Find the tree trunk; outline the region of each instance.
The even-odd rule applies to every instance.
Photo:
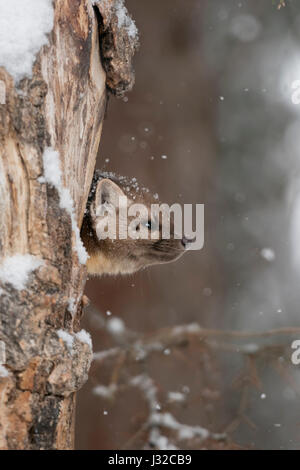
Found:
[[[106,105],[107,89],[120,96],[133,84],[131,60],[136,44],[130,18],[120,21],[120,0],[104,0],[93,2],[87,0],[57,0],[53,2],[54,25],[47,44],[40,49],[33,66],[31,75],[16,81],[5,67],[0,67],[0,359],[0,449],[72,449],[74,441],[74,416],[76,392],[86,381],[92,355],[88,334],[80,331],[80,318],[83,306],[83,291],[86,279],[85,256],[79,233],[94,169]]]

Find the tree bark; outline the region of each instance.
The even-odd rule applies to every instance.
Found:
[[[5,93],[5,100],[0,101],[0,274],[0,365],[0,449],[72,449],[74,442],[74,414],[76,392],[86,381],[92,357],[91,348],[83,335],[75,335],[80,329],[86,271],[79,256],[79,232],[92,179],[106,106],[108,88],[117,95],[121,95],[134,84],[131,60],[137,41],[128,33],[128,24],[118,24],[117,0],[103,0],[93,3],[89,0],[55,0],[54,4],[54,27],[49,37],[49,44],[43,47],[37,55],[30,78],[24,78],[18,85],[4,68],[0,66],[0,82]],[[43,155],[49,146],[58,153],[61,171],[61,190],[44,177]],[[15,255],[30,255],[40,262],[27,273],[26,286],[17,287],[11,272]],[[62,203],[62,191],[68,190],[73,202],[73,208],[69,209]],[[8,266],[12,280],[6,276],[4,266]]]

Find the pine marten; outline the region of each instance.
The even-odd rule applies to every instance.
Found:
[[[89,255],[87,266],[88,273],[92,275],[99,275],[108,274],[112,275],[133,273],[147,266],[174,261],[183,255],[189,244],[193,241],[184,237],[179,239],[174,237],[174,224],[170,219],[170,239],[163,239],[162,234],[162,227],[160,222],[151,218],[150,210],[151,204],[158,204],[158,195],[152,196],[149,190],[139,186],[135,178],[129,178],[109,173],[104,173],[97,170],[94,176],[81,231],[81,237]],[[154,233],[147,239],[135,239],[129,238],[121,239],[119,235],[119,229],[123,222],[122,218],[117,217],[117,232],[115,240],[107,237],[108,231],[107,224],[104,224],[104,215],[99,213],[97,209],[101,206],[109,204],[116,209],[116,215],[120,214],[119,200],[126,195],[128,208],[134,204],[143,204],[148,210],[136,228],[137,232],[142,228]]]

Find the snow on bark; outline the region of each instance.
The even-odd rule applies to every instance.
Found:
[[[73,201],[69,190],[65,188],[62,182],[62,173],[60,165],[59,153],[50,147],[49,147],[44,150],[43,157],[44,177],[39,178],[40,183],[46,182],[55,187],[58,192],[60,199],[60,207],[66,210],[71,217],[72,227],[75,237],[75,249],[78,255],[79,262],[84,265],[86,264],[88,257],[87,253],[80,237],[80,231],[78,227]]]
[[[24,255],[17,255],[6,257],[0,265],[0,280],[3,284],[7,283],[12,285],[15,289],[20,290],[25,289],[27,284],[29,281],[30,274],[43,265],[43,261],[36,257],[29,254]]]
[[[38,53],[42,46],[48,43],[48,39],[47,34],[51,32],[53,25],[54,12],[52,0],[2,0],[0,3],[0,66],[5,67],[15,80],[17,82],[26,76],[31,78],[32,72],[32,67]]]

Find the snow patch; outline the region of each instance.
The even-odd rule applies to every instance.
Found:
[[[184,393],[173,391],[175,392],[170,391],[168,394],[168,399],[170,402],[174,402],[181,403],[185,401],[186,397]]]
[[[61,176],[62,178],[62,172],[61,172],[59,156],[58,152],[51,148],[52,147],[48,147],[44,150],[43,157],[44,173],[44,177],[45,181],[56,188],[60,190],[62,189]]]
[[[115,334],[119,335],[125,332],[125,326],[123,320],[117,317],[116,317],[109,319],[107,322],[107,329],[111,334]]]
[[[23,255],[18,254],[10,257],[6,257],[0,265],[0,280],[3,284],[8,283],[12,285],[15,289],[20,290],[25,289],[27,282],[28,284],[30,274],[37,269],[42,265],[43,265],[43,261],[37,257],[29,254]]]
[[[263,258],[269,262],[271,262],[275,260],[275,253],[273,249],[266,247],[267,248],[263,248],[260,253]]]
[[[239,347],[239,350],[244,352],[248,354],[254,354],[260,350],[259,345],[254,343],[249,343]]]
[[[100,351],[97,352],[93,354],[93,359],[94,361],[98,361],[100,362],[108,358],[118,355],[119,351],[119,348],[115,347],[117,348],[111,348],[106,350]]]
[[[243,42],[250,42],[256,39],[260,33],[262,28],[260,23],[253,15],[247,14],[241,14],[234,17],[231,22],[230,28],[230,32],[238,39]]]
[[[72,316],[73,317],[75,313],[76,309],[76,299],[73,297],[71,297],[68,302],[68,309]]]
[[[116,3],[116,13],[118,21],[118,26],[119,28],[124,27],[127,31],[129,37],[134,38],[138,35],[138,31],[134,21],[130,17],[126,8],[124,5],[124,0],[118,0]]]
[[[130,384],[133,386],[137,387],[142,391],[150,409],[150,415],[148,420],[148,424],[151,430],[150,435],[150,441],[155,447],[162,450],[169,449],[175,449],[174,445],[168,440],[168,438],[162,435],[159,429],[161,427],[175,431],[179,440],[188,440],[197,437],[203,440],[207,439],[211,435],[208,430],[198,425],[194,426],[183,424],[177,421],[175,417],[171,413],[167,412],[163,413],[159,411],[161,407],[157,399],[157,388],[151,378],[146,375],[140,375],[131,379]],[[221,438],[223,435],[214,435],[215,438]],[[182,394],[176,392],[176,399]]]
[[[0,66],[5,67],[7,71],[14,79],[17,82],[26,76],[31,77],[32,73],[32,68],[37,54],[43,45],[48,43],[47,35],[53,28],[54,12],[52,0],[0,0]]]
[[[133,386],[138,388],[143,392],[148,404],[151,413],[156,413],[159,403],[158,403],[156,386],[151,378],[144,374],[142,375],[136,376],[131,379],[130,384]]]
[[[112,384],[108,386],[99,385],[93,388],[93,392],[95,395],[103,397],[108,399],[113,397],[117,389],[117,386],[114,384]]]
[[[75,334],[76,338],[81,342],[87,344],[92,350],[92,342],[91,337],[89,333],[83,329],[81,331]]]
[[[75,338],[81,342],[87,344],[92,350],[92,342],[90,334],[85,331],[86,330],[81,330],[80,332],[73,334],[66,331],[62,329],[58,329],[60,330],[57,330],[58,337],[62,339],[67,346],[70,352],[72,352],[73,351],[74,341]]]
[[[74,338],[71,334],[64,330],[61,329],[57,331],[57,335],[58,335],[60,339],[62,339],[64,343],[65,343],[69,350],[70,351],[74,350],[73,349]]]
[[[88,257],[87,253],[80,237],[80,232],[77,223],[74,205],[69,189],[64,187],[62,181],[62,174],[60,164],[59,153],[50,147],[47,147],[44,151],[43,155],[44,175],[44,180],[57,189],[60,199],[60,207],[66,210],[71,217],[72,227],[75,237],[75,249],[77,253],[79,261],[82,265],[86,264]]]
[[[155,428],[151,430],[149,439],[151,443],[156,449],[161,450],[178,450],[178,448],[171,443],[169,439],[165,436],[161,434],[157,428]]]
[[[1,365],[0,366],[0,379],[1,377],[4,378],[9,376],[9,372],[8,370],[5,366]]]
[[[198,426],[191,426],[179,423],[171,414],[167,412],[168,413],[153,413],[151,417],[150,424],[154,426],[160,426],[168,428],[177,431],[178,439],[184,440],[191,439],[195,437],[199,437],[203,439],[203,440],[208,438],[210,434],[208,430],[202,427]]]
[[[196,334],[201,333],[202,329],[198,323],[192,323],[190,324],[183,325],[181,326],[177,326],[173,328],[172,332],[172,336],[179,336],[183,334]]]

